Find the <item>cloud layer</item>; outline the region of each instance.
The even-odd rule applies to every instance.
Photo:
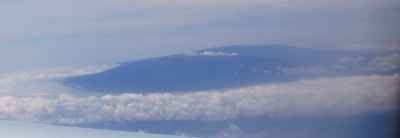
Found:
[[[355,76],[331,78],[322,78],[311,80],[303,80],[295,82],[278,84],[266,84],[232,89],[182,93],[167,93],[163,94],[155,93],[146,95],[130,93],[115,95],[88,92],[79,95],[76,90],[64,87],[58,81],[64,77],[97,72],[113,66],[103,66],[101,67],[69,68],[43,69],[0,76],[0,119],[53,124],[80,124],[110,121],[166,120],[222,120],[238,118],[240,116],[260,116],[265,115],[273,117],[297,116],[332,115],[337,116],[358,115],[363,113],[392,111],[396,109],[396,99],[399,89],[400,74],[385,76],[372,75],[368,76]]]

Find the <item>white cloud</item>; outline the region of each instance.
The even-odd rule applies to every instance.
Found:
[[[360,56],[356,56],[358,57],[343,57],[336,60],[336,63],[335,63],[331,65],[330,64],[330,68],[336,70],[344,70],[351,71],[351,70],[355,71],[355,70],[359,71],[366,70],[367,66],[365,64],[365,58]]]
[[[227,127],[230,128],[226,131],[223,131],[216,135],[215,137],[218,138],[262,138],[267,137],[264,132],[260,132],[252,134],[247,134],[243,133],[239,126],[238,126],[235,124],[231,124]]]
[[[4,74],[0,74],[0,95],[8,95],[20,97],[33,96],[37,96],[54,95],[54,93],[60,94],[61,93],[69,92],[72,90],[64,87],[59,83],[63,78],[82,75],[87,74],[91,74],[99,72],[118,66],[119,65],[103,65],[101,66],[72,67],[48,68],[43,68],[31,70],[10,73]]]
[[[400,68],[400,54],[399,54],[396,53],[391,55],[382,57],[379,56],[373,59],[369,62],[369,65],[371,70],[384,71],[399,70]]]
[[[400,70],[400,56],[398,53],[394,53],[394,54],[382,56],[378,56],[374,58],[370,59],[359,56],[357,57],[345,57],[341,58],[336,61],[336,64],[331,65],[331,69],[336,69],[354,71],[396,71]]]
[[[229,131],[222,132],[215,137],[217,138],[239,138],[241,134],[242,133],[240,128],[236,125],[235,124],[231,124],[230,126],[229,124]]]
[[[154,93],[145,95],[130,93],[116,95],[93,93],[79,94],[70,88],[66,88],[59,83],[50,80],[57,78],[80,74],[70,70],[66,71],[61,68],[59,73],[50,73],[46,70],[39,71],[29,75],[14,74],[15,77],[9,76],[1,78],[0,109],[0,119],[55,124],[81,124],[107,121],[144,120],[219,120],[232,119],[242,116],[256,116],[267,115],[272,117],[293,116],[338,115],[357,115],[369,112],[382,112],[395,110],[397,93],[399,89],[400,73],[389,76],[380,76],[376,75],[330,78],[322,78],[311,80],[303,80],[295,82],[279,84],[268,84],[224,90],[183,93]],[[42,76],[36,74],[46,74],[51,77]],[[92,72],[90,69],[83,72]]]

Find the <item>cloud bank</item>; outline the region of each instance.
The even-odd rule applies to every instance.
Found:
[[[331,78],[322,78],[310,80],[302,80],[290,83],[272,84],[266,84],[232,89],[205,91],[185,93],[154,93],[145,95],[141,94],[129,93],[118,95],[105,94],[89,92],[85,94],[79,94],[74,90],[65,87],[57,81],[64,77],[96,72],[109,68],[111,66],[103,66],[99,68],[93,67],[87,67],[83,69],[72,68],[45,69],[0,76],[0,119],[53,124],[70,124],[68,125],[113,121],[172,120],[203,120],[207,121],[233,119],[245,116],[261,116],[266,115],[272,117],[303,116],[325,115],[342,116],[357,115],[365,113],[393,111],[396,107],[399,88],[400,74],[395,74],[388,76],[371,75],[367,76],[355,76]]]

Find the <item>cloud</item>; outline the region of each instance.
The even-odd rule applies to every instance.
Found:
[[[384,57],[379,56],[373,59],[369,62],[369,66],[371,67],[371,70],[383,71],[400,70],[400,54],[394,53],[396,54],[394,54],[387,56],[382,56]]]
[[[19,73],[0,78],[0,119],[7,120],[34,122],[53,124],[80,124],[110,121],[168,120],[203,120],[207,121],[233,119],[243,116],[261,116],[266,115],[272,117],[299,116],[314,116],[323,115],[344,116],[359,115],[364,113],[392,111],[396,109],[396,99],[399,88],[400,74],[395,74],[388,76],[373,75],[330,78],[322,78],[310,80],[302,80],[290,83],[274,84],[266,84],[232,89],[194,92],[186,93],[161,93],[141,94],[129,93],[116,95],[77,91],[64,86],[56,81],[61,78],[84,73],[93,73],[110,67],[105,65],[99,69],[90,67],[85,69],[70,68],[46,69]],[[49,74],[49,70],[54,72]]]
[[[69,92],[74,91],[61,85],[60,82],[63,78],[68,77],[97,73],[117,66],[119,65],[102,65],[100,66],[71,67],[47,68],[43,68],[24,71],[15,72],[4,74],[0,74],[0,95],[9,95],[18,97],[39,96],[51,95]]]
[[[231,124],[227,127],[230,128],[226,131],[223,131],[216,135],[215,137],[218,138],[260,138],[267,137],[265,133],[264,132],[260,132],[252,134],[247,134],[243,133],[239,126],[238,126],[235,124]]]
[[[229,131],[225,132],[222,132],[215,137],[217,138],[236,138],[240,137],[241,133],[241,129],[236,125],[235,124],[231,124],[230,126],[229,124]]]

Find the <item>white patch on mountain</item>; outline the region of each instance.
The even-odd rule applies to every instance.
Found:
[[[240,54],[236,53],[229,53],[217,52],[205,51],[203,52],[189,52],[183,55],[184,56],[236,56]]]

